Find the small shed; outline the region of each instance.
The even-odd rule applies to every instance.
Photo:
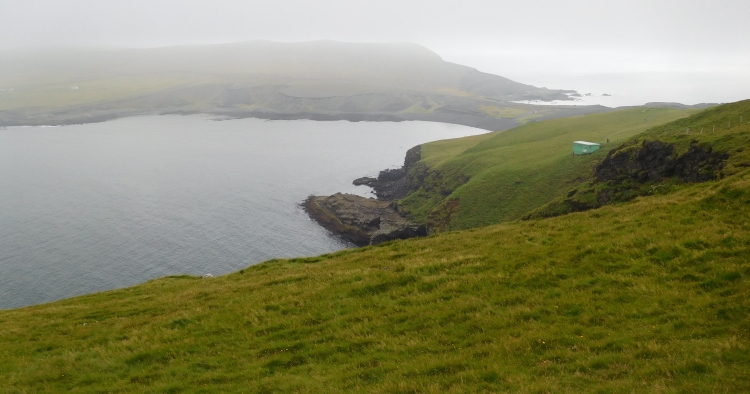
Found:
[[[600,149],[601,144],[597,143],[582,141],[573,141],[573,154],[578,155],[584,154],[588,154],[596,151]]]

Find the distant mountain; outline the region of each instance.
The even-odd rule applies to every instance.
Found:
[[[85,122],[146,113],[205,113],[242,117],[371,120],[429,120],[463,124],[490,129],[505,129],[536,118],[565,116],[607,110],[603,107],[572,108],[558,107],[541,108],[514,103],[521,100],[566,100],[575,92],[534,87],[443,60],[435,53],[419,45],[406,43],[348,43],[329,41],[288,43],[254,41],[242,43],[119,50],[15,51],[0,53],[0,102],[0,125]]]

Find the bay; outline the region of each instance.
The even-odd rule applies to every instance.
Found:
[[[487,131],[458,125],[424,122],[271,121],[256,119],[216,120],[203,115],[177,116],[129,117],[102,123],[53,127],[10,127],[0,131],[0,309],[12,308],[132,285],[161,276],[185,274],[196,275],[229,273],[269,259],[318,255],[354,246],[334,236],[309,219],[299,205],[309,194],[324,195],[342,191],[371,197],[370,188],[353,186],[350,181],[361,176],[376,176],[381,169],[400,167],[407,149],[424,142],[480,134]]]

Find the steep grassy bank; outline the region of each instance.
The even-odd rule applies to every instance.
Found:
[[[750,170],[740,168],[722,180],[687,185],[669,194],[637,198],[632,202],[548,219],[509,223],[341,252],[313,258],[270,261],[227,276],[206,280],[186,276],[165,278],[129,288],[0,313],[0,391],[12,393],[39,392],[495,392],[747,392],[750,385]]]
[[[600,114],[595,114],[528,124],[508,131],[467,138],[429,143],[422,146],[422,161],[413,176],[419,180],[420,188],[401,202],[415,220],[430,223],[433,229],[458,229],[475,227],[513,220],[546,203],[586,180],[594,165],[619,143],[652,127],[687,116],[696,110],[639,107]],[[606,142],[608,138],[611,144],[603,145],[599,152],[585,156],[571,156],[572,140]]]
[[[532,211],[527,217],[547,217],[600,207],[605,204],[628,201],[638,196],[670,193],[690,183],[729,176],[750,166],[750,151],[745,150],[750,144],[750,123],[742,122],[750,111],[750,99],[709,109],[680,120],[652,128],[628,141],[610,152],[581,185],[574,188],[547,204]]]

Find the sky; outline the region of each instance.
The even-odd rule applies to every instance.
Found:
[[[597,89],[604,93],[608,80],[619,86],[667,83],[661,76],[668,76],[674,89],[681,90],[692,80],[703,80],[699,84],[719,90],[734,88],[736,92],[724,95],[729,99],[750,90],[750,26],[750,0],[596,0],[497,0],[493,1],[413,0],[342,1],[338,0],[209,0],[0,0],[0,49],[64,47],[152,47],[172,45],[220,43],[263,39],[281,41],[301,41],[323,39],[359,42],[415,42],[433,50],[445,59],[528,83],[552,88]],[[718,94],[705,94],[706,99],[724,97]],[[636,74],[648,77],[640,80],[631,79]]]

